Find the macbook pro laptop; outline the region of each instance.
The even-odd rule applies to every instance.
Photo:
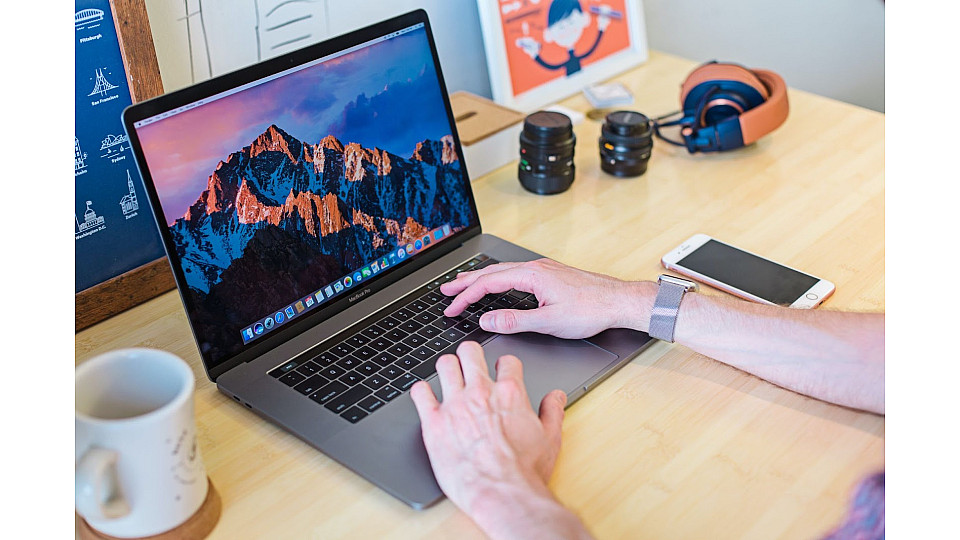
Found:
[[[478,323],[481,314],[499,308],[532,309],[538,305],[535,296],[516,290],[485,297],[455,319],[441,314],[450,301],[438,288],[460,272],[499,262],[539,259],[536,253],[482,232],[427,15],[419,10],[127,108],[123,118],[207,375],[233,401],[290,432],[414,508],[424,508],[442,497],[429,465],[409,389],[417,380],[428,380],[439,396],[434,366],[437,358],[467,339],[482,342],[490,367],[504,353],[521,358],[533,407],[554,387],[568,392],[570,404],[640,351],[651,340],[645,333],[611,329],[587,340],[565,340],[534,334],[499,336],[481,330]]]

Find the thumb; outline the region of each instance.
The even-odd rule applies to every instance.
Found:
[[[567,402],[566,394],[561,390],[557,389],[552,391],[545,396],[541,402],[540,407],[539,416],[548,437],[558,448],[560,444],[564,414],[564,408]]]
[[[551,310],[548,306],[529,310],[503,309],[491,311],[483,315],[480,319],[480,325],[483,330],[505,334],[528,332],[549,333],[548,326],[552,322]]]

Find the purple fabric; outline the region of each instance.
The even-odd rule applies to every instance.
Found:
[[[824,540],[883,540],[885,536],[885,472],[880,472],[869,477],[862,481],[857,489],[852,502],[850,510],[842,524],[834,531],[825,537]]]

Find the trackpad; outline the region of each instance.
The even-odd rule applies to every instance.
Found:
[[[564,390],[568,395],[602,370],[618,360],[618,356],[584,340],[568,340],[540,334],[525,333],[512,335],[501,335],[487,342],[483,347],[491,378],[496,378],[495,363],[500,356],[511,354],[518,357],[523,365],[524,377],[532,407],[537,412],[542,398],[551,391],[558,388]]]

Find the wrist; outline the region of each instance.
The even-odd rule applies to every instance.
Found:
[[[537,478],[516,481],[492,483],[476,491],[470,508],[465,511],[489,538],[496,539],[521,539],[545,537],[555,537],[561,531],[583,529],[577,518],[557,501],[542,480]]]
[[[639,281],[637,282],[626,282],[626,294],[621,296],[623,301],[618,312],[620,319],[618,327],[627,328],[644,332],[648,332],[651,313],[658,291],[658,283],[651,281]]]

